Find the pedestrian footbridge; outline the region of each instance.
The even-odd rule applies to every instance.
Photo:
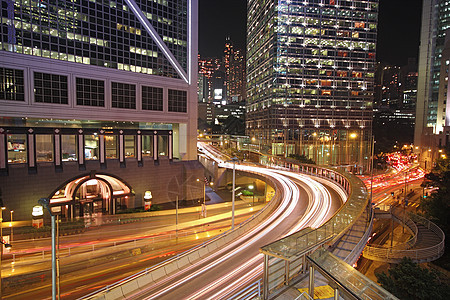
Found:
[[[339,173],[346,179],[340,183],[350,186],[348,199],[340,209],[333,217],[320,227],[315,229],[307,228],[263,247],[259,250],[264,254],[263,299],[313,299],[315,285],[329,285],[334,291],[334,299],[338,299],[341,295],[344,299],[398,299],[352,267],[362,252],[372,231],[373,217],[373,212],[369,194],[364,185],[357,177],[347,173]],[[313,168],[310,175],[329,177],[327,172],[320,171],[319,173]],[[307,286],[307,294],[299,292]],[[297,167],[289,165],[288,168],[294,169]]]
[[[418,263],[430,262],[437,259],[443,255],[445,246],[445,236],[442,230],[432,222],[422,217],[412,213],[407,213],[400,208],[387,210],[379,209],[375,209],[375,218],[384,219],[391,219],[396,222],[401,224],[410,235],[410,237],[406,242],[397,244],[391,247],[374,245],[369,245],[365,247],[363,254],[365,258],[376,261],[382,261],[390,263],[398,263],[403,257],[407,257]]]

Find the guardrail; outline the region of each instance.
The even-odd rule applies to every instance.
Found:
[[[380,219],[381,218],[387,218],[385,217],[391,218],[398,223],[402,224],[406,230],[410,233],[412,237],[405,242],[396,244],[393,248],[398,249],[408,249],[412,248],[416,244],[418,235],[418,229],[416,223],[402,210],[397,208],[389,207],[389,211],[386,211],[379,213],[377,209],[375,211],[375,217]],[[385,246],[381,248],[386,248]]]
[[[367,222],[365,232],[363,236],[357,244],[344,260],[346,262],[350,264],[352,264],[356,262],[360,256],[362,251],[366,245],[372,232],[374,217],[374,209],[370,206],[368,207],[369,213],[369,218]]]
[[[441,241],[435,245],[429,247],[413,249],[415,248],[404,248],[404,244],[399,247],[388,247],[366,246],[363,252],[363,256],[371,260],[384,261],[393,263],[397,263],[404,257],[408,257],[419,263],[432,261],[442,256],[445,249],[445,235],[439,227],[432,222],[420,216],[410,213],[408,214],[410,221],[422,224],[435,234]],[[418,239],[416,234],[415,241]]]
[[[303,165],[281,161],[275,161],[275,165],[279,167],[309,175],[325,178],[338,184],[346,191],[349,196],[347,200],[341,208],[324,224],[320,227],[316,229],[307,228],[263,247],[259,250],[265,255],[264,274],[264,299],[267,299],[270,292],[274,291],[284,285],[289,285],[292,278],[302,272],[306,273],[306,255],[312,252],[319,247],[326,243],[335,244],[345,233],[361,216],[368,205],[370,200],[369,195],[363,182],[356,177],[350,174],[346,174],[338,170],[311,165]]]
[[[187,266],[193,264],[202,257],[204,257],[234,240],[247,232],[266,218],[267,214],[271,213],[275,206],[281,199],[281,195],[279,191],[282,190],[277,182],[269,178],[267,180],[269,185],[276,186],[276,192],[274,198],[261,210],[249,219],[232,230],[228,230],[220,235],[174,257],[121,280],[111,285],[105,287],[85,296],[79,299],[113,299],[124,298],[143,287],[152,284],[165,277],[177,270],[181,270]]]

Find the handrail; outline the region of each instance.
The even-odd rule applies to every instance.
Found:
[[[342,172],[336,169],[321,167],[315,165],[299,164],[282,162],[282,167],[291,170],[319,177],[326,178],[339,184],[346,190],[349,195],[348,199],[340,209],[324,224],[318,228],[313,230],[309,228],[304,229],[291,235],[265,246],[260,249],[262,253],[288,260],[293,257],[299,256],[304,252],[310,251],[310,247],[315,247],[324,243],[329,242],[333,244],[338,241],[343,234],[347,231],[362,214],[369,202],[369,195],[363,182],[357,177],[347,173]]]
[[[372,232],[374,217],[374,210],[372,206],[369,206],[369,219],[367,223],[367,227],[363,236],[357,244],[353,249],[346,257],[344,260],[345,262],[350,263],[349,260],[353,258],[356,261],[358,257],[359,257],[362,250],[365,246]],[[353,259],[351,262],[354,263]],[[356,259],[353,257],[356,256]]]
[[[445,234],[437,225],[427,219],[412,213],[408,213],[410,219],[425,226],[440,238],[440,242],[432,246],[424,248],[409,249],[405,249],[394,247],[386,247],[366,246],[363,252],[364,257],[374,260],[379,260],[395,262],[404,257],[408,257],[414,260],[421,262],[434,260],[443,255],[445,247]]]
[[[396,244],[395,246],[391,247],[382,246],[378,246],[380,248],[387,248],[404,249],[408,249],[412,248],[416,244],[418,236],[418,229],[416,223],[407,215],[405,215],[405,212],[400,209],[396,208],[390,208],[390,210],[386,212],[391,215],[391,217],[399,223],[403,224],[404,227],[411,233],[412,237],[405,242]],[[377,247],[375,244],[374,247]],[[404,220],[403,218],[404,215]]]

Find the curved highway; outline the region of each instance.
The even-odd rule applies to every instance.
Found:
[[[259,252],[259,248],[273,241],[306,227],[318,227],[330,217],[341,205],[341,199],[345,199],[345,194],[338,186],[326,183],[329,188],[307,176],[282,170],[277,170],[245,165],[236,165],[236,170],[255,173],[270,177],[279,184],[282,196],[279,204],[265,220],[235,240],[219,250],[204,257],[194,264],[165,278],[157,283],[128,296],[129,299],[220,299],[229,298],[233,293],[262,275],[262,256]],[[207,157],[214,158],[222,167],[233,168],[232,164],[220,159],[215,149],[205,144],[201,144],[202,150]],[[332,197],[331,193],[335,193]]]

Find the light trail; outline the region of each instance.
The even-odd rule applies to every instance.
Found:
[[[145,299],[154,299],[172,291],[196,277],[201,275],[238,254],[248,249],[282,223],[294,210],[298,204],[300,194],[298,185],[304,186],[311,193],[313,201],[309,202],[305,213],[298,221],[284,236],[288,235],[308,226],[318,227],[324,222],[326,217],[330,212],[332,199],[329,191],[321,184],[305,175],[281,170],[272,170],[265,168],[236,164],[234,169],[268,176],[279,182],[283,192],[283,199],[280,204],[269,217],[236,240],[212,254],[205,259],[186,268],[181,272],[189,274],[178,280],[175,278],[184,275],[178,272],[153,285],[149,289],[164,285],[164,289],[145,296]],[[204,297],[211,299],[216,299],[228,294],[260,276],[262,272],[262,254],[258,253],[244,263],[206,285],[187,297],[187,299],[198,299]],[[216,157],[222,155],[206,144],[202,144],[202,150],[206,156],[216,161],[222,167],[233,168],[233,164]],[[133,298],[141,296],[146,291],[140,291],[128,297]],[[342,189],[338,188],[337,193],[342,195]],[[245,272],[243,277],[238,274]],[[211,297],[206,295],[214,293]],[[223,284],[226,287],[220,288]],[[210,261],[205,264],[206,260]]]

